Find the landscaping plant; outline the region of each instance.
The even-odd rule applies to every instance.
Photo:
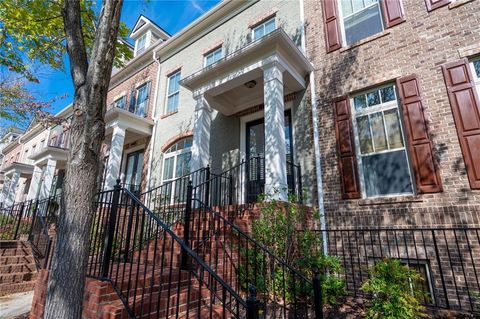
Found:
[[[423,298],[423,294],[416,282],[423,280],[420,274],[416,271],[409,268],[396,259],[384,259],[375,263],[369,271],[370,277],[360,288],[371,296],[367,303],[367,312],[366,319],[373,319],[382,318],[389,319],[406,319],[423,318],[427,317],[421,304]]]

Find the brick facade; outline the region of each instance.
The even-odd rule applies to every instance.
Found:
[[[479,208],[480,192],[470,187],[442,72],[441,65],[466,57],[471,58],[480,53],[480,1],[459,1],[428,13],[424,0],[402,0],[406,21],[348,47],[344,46],[330,53],[326,49],[322,7],[323,1],[305,1],[306,25],[306,39],[308,56],[315,67],[316,95],[318,112],[323,186],[326,216],[330,228],[340,227],[409,226],[480,226]],[[361,199],[341,199],[341,183],[338,162],[333,106],[333,99],[389,82],[395,83],[395,79],[415,73],[419,79],[424,109],[433,146],[434,155],[438,162],[443,188],[442,192],[389,198]]]

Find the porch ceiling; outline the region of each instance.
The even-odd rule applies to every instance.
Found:
[[[212,108],[216,109],[226,115],[230,115],[252,106],[263,102],[263,68],[273,63],[279,64],[283,71],[284,94],[286,95],[306,88],[306,77],[313,69],[310,63],[286,33],[282,29],[278,29],[273,32],[249,44],[243,48],[227,56],[213,64],[183,79],[180,84],[193,92],[194,97],[204,96]],[[245,86],[247,82],[254,84],[252,88]]]
[[[21,177],[27,177],[32,175],[34,170],[33,165],[26,164],[22,163],[14,162],[4,169],[4,176],[10,176],[14,174],[15,173],[19,173]]]

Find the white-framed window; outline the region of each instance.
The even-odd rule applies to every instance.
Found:
[[[148,33],[146,33],[136,40],[135,52],[135,56],[139,55],[140,54],[146,49]]]
[[[472,72],[478,96],[480,96],[480,58],[473,59],[470,63],[472,70]]]
[[[136,101],[135,114],[142,117],[146,116],[147,113],[149,96],[150,82],[149,82],[142,85],[136,89]]]
[[[252,36],[253,40],[256,40],[275,30],[276,28],[276,22],[275,17],[273,17],[252,28]]]
[[[341,16],[341,21],[343,40],[347,46],[359,41],[370,36],[383,31],[384,27],[382,19],[382,14],[379,1],[377,0],[338,0]]]
[[[177,142],[170,147],[164,154],[164,160],[162,178],[163,183],[167,182],[185,175],[190,172],[191,146],[192,146],[193,138],[191,137],[187,137]]]
[[[363,197],[374,197],[413,194],[412,176],[406,146],[395,85],[390,84],[369,90],[353,96],[351,100],[351,104],[355,137],[355,144],[358,156],[360,178]]]
[[[114,101],[114,106],[121,109],[125,109],[126,103],[126,97],[125,95],[119,98]]]
[[[216,49],[212,51],[211,51],[204,56],[204,66],[206,67],[214,63],[219,60],[223,57],[223,49],[221,46]]]
[[[179,83],[181,76],[181,71],[177,71],[169,76],[168,77],[167,100],[165,113],[166,111],[167,115],[168,113],[175,112],[178,108],[180,91],[180,87]]]

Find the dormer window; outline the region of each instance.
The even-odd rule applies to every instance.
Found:
[[[146,49],[147,45],[147,37],[148,33],[146,33],[141,36],[141,37],[136,40],[136,56],[140,54]]]

